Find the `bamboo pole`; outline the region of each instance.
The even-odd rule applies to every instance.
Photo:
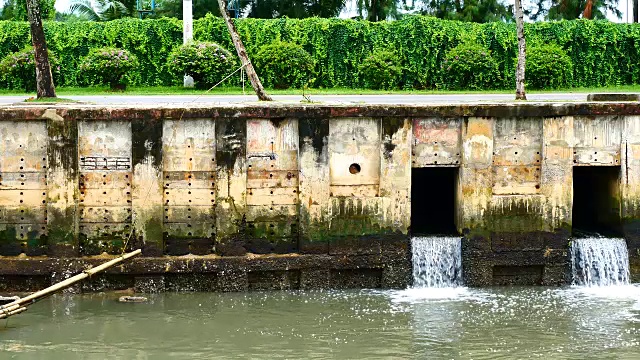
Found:
[[[91,276],[107,269],[123,261],[138,255],[141,254],[141,248],[130,253],[126,254],[100,265],[84,271],[83,272],[49,287],[22,298],[16,300],[0,307],[0,319],[7,317],[26,310],[26,306],[30,305],[42,298],[49,296]]]
[[[25,307],[19,307],[16,309],[11,311],[5,312],[0,314],[0,319],[4,319],[9,317],[10,316],[18,314],[23,312],[27,310],[27,308]]]

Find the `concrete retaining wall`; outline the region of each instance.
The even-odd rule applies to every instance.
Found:
[[[47,282],[71,269],[77,270],[103,256],[142,246],[145,257],[105,275],[103,284],[139,285],[152,278],[158,289],[173,289],[242,290],[253,288],[375,287],[404,287],[410,284],[411,270],[409,242],[412,221],[430,221],[411,213],[412,169],[428,167],[457,167],[455,226],[462,236],[465,280],[470,285],[523,283],[558,284],[567,283],[568,247],[572,230],[573,170],[575,166],[616,167],[616,177],[606,191],[613,197],[606,210],[628,244],[634,277],[640,275],[640,104],[632,103],[543,104],[474,104],[443,106],[244,105],[181,109],[74,107],[8,107],[0,109],[0,273],[8,287],[25,287],[25,280]],[[189,277],[199,273],[198,288]],[[437,207],[438,203],[426,203],[420,206]]]

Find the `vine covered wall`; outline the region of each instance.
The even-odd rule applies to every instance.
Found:
[[[406,88],[433,89],[443,85],[444,63],[446,52],[461,43],[470,42],[479,44],[489,49],[498,66],[501,75],[495,88],[513,88],[516,47],[515,25],[498,22],[482,24],[441,20],[429,17],[413,16],[399,21],[374,23],[360,20],[314,18],[302,19],[240,19],[237,26],[250,56],[256,54],[260,47],[277,40],[298,43],[315,59],[315,74],[312,87],[362,87],[364,82],[359,73],[359,65],[375,50],[390,50],[399,55],[403,69],[400,86]],[[167,59],[171,50],[182,44],[182,25],[180,20],[163,18],[155,20],[124,19],[107,22],[45,22],[45,31],[50,49],[58,56],[61,69],[59,86],[79,86],[78,65],[91,48],[108,46],[127,49],[139,58],[139,67],[130,74],[130,84],[151,86],[177,84],[183,82],[168,71]],[[640,25],[613,23],[606,21],[575,20],[526,24],[527,44],[555,43],[566,51],[573,63],[572,87],[589,87],[636,84],[640,82]],[[25,47],[30,41],[28,23],[0,21],[0,58]],[[194,22],[194,35],[197,40],[217,42],[233,52],[231,41],[222,19],[208,16]]]

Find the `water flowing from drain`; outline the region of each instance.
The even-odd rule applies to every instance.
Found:
[[[623,285],[629,284],[629,263],[627,247],[624,239],[614,238],[586,238],[582,239],[573,239],[571,246],[572,284],[584,286],[600,286]]]
[[[412,242],[413,274],[414,288],[444,288],[462,286],[462,272],[461,239],[458,237],[413,237]]]

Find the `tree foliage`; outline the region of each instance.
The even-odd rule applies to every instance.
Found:
[[[424,15],[429,15],[443,19],[482,23],[498,21],[506,21],[510,22],[514,20],[513,13],[513,5],[507,5],[500,0],[469,0],[465,1],[453,0],[426,0],[417,6],[417,11]]]
[[[0,20],[4,20],[27,21],[27,17],[26,0],[7,0],[4,4],[0,16]],[[54,19],[55,15],[55,0],[39,0],[41,16],[42,20],[47,20]]]
[[[70,7],[70,12],[90,21],[109,21],[126,17],[132,14],[132,13],[123,2],[116,0],[73,0]]]
[[[157,9],[154,17],[171,17],[181,19],[183,15],[183,0],[159,0],[157,3]],[[217,2],[214,0],[192,0],[192,14],[194,19],[198,19],[210,14],[218,17],[220,14]]]
[[[494,87],[513,90],[517,46],[515,24],[498,22],[485,24],[440,20],[432,17],[409,16],[399,21],[377,23],[342,19],[241,19],[236,22],[238,30],[252,58],[262,46],[278,41],[294,43],[303,47],[314,60],[314,80],[311,86],[328,88],[335,87],[361,88],[366,85],[358,67],[377,49],[391,49],[399,57],[403,72],[398,86],[405,88],[432,89],[442,82],[443,71],[441,67],[448,51],[462,43],[474,42],[489,50],[498,65],[500,80]],[[114,47],[128,50],[138,58],[139,66],[130,73],[130,85],[171,85],[180,79],[168,71],[167,60],[172,50],[182,45],[182,23],[176,19],[142,20],[128,18],[107,22],[44,22],[49,50],[58,57],[61,70],[60,86],[78,86],[78,62],[93,48]],[[573,63],[573,75],[569,86],[590,87],[640,83],[640,25],[613,23],[607,21],[573,20],[525,24],[525,34],[531,43],[556,44],[564,50]],[[0,58],[19,50],[30,44],[29,27],[26,22],[0,21]],[[194,21],[194,36],[196,40],[214,42],[227,49],[234,49],[223,19],[210,16]]]
[[[607,11],[620,18],[623,16],[618,7],[619,0],[535,0],[525,12],[533,21],[542,20],[572,20],[581,18],[590,19],[606,19]]]

